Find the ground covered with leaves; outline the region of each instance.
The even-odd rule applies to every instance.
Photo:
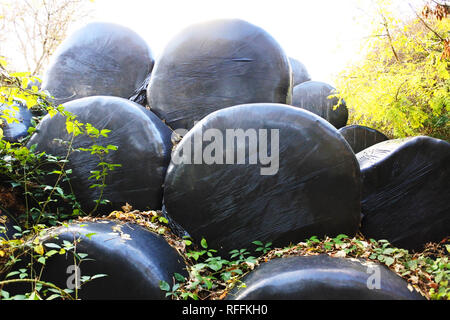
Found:
[[[174,274],[172,283],[160,282],[160,287],[171,299],[217,300],[224,299],[235,286],[241,285],[241,279],[259,265],[273,259],[294,256],[307,256],[323,254],[338,258],[353,258],[364,259],[383,264],[407,281],[409,290],[416,290],[428,299],[441,299],[448,300],[450,296],[450,290],[448,283],[450,276],[450,264],[448,258],[450,250],[450,242],[448,238],[439,243],[429,243],[422,252],[411,253],[406,250],[394,247],[384,240],[377,241],[365,238],[360,234],[352,238],[345,235],[340,235],[334,238],[327,237],[323,239],[312,237],[302,242],[283,248],[272,248],[272,244],[254,241],[251,248],[242,248],[231,251],[228,260],[218,256],[216,250],[208,248],[207,239],[202,239],[198,247],[194,244],[193,240],[187,237],[181,238],[172,233],[165,218],[160,211],[145,211],[133,210],[131,206],[127,205],[120,211],[114,211],[107,216],[99,217],[81,217],[73,222],[96,221],[106,219],[122,223],[133,223],[138,224],[164,237],[169,244],[178,251],[185,261],[188,268],[189,277],[187,278],[180,274]],[[47,253],[40,243],[38,232],[26,232],[22,234],[18,228],[18,234],[22,237],[17,240],[0,240],[0,274],[14,270],[14,260],[18,258],[17,251],[26,244],[32,244],[33,251],[45,258]],[[58,295],[64,299],[69,295]]]
[[[450,289],[448,282],[450,275],[450,263],[448,258],[450,250],[450,242],[448,238],[439,243],[429,243],[422,252],[411,253],[404,249],[394,247],[385,240],[366,239],[360,234],[351,238],[344,235],[340,235],[334,238],[327,237],[323,239],[313,237],[297,244],[293,244],[284,248],[271,248],[272,244],[254,241],[252,248],[238,249],[231,251],[229,260],[216,255],[217,251],[208,247],[207,240],[202,239],[199,247],[195,246],[192,239],[186,238],[182,239],[172,233],[160,211],[144,211],[132,210],[131,206],[124,206],[121,211],[114,211],[109,216],[101,218],[83,217],[79,221],[93,221],[106,218],[124,223],[135,223],[163,236],[169,244],[181,254],[188,266],[189,278],[175,273],[172,284],[161,282],[159,287],[174,299],[224,299],[230,290],[240,283],[240,279],[260,264],[278,258],[293,256],[306,256],[324,254],[334,257],[364,259],[383,264],[407,281],[409,290],[416,290],[428,299],[450,299]]]

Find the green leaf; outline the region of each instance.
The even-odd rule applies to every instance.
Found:
[[[42,256],[40,257],[36,260],[40,263],[45,265],[46,261],[46,258]]]
[[[4,290],[0,290],[0,296],[1,296],[5,299],[9,299],[10,296],[8,292]]]
[[[240,255],[238,254],[240,253],[235,253],[233,254],[232,254],[230,258],[232,259]]]
[[[340,234],[335,238],[333,239],[341,240],[345,238],[348,238],[348,236],[344,234]]]
[[[59,244],[53,243],[45,243],[44,245],[47,247],[52,248],[59,249],[62,247],[58,245]]]
[[[166,281],[160,280],[159,282],[159,286],[161,290],[166,291],[170,291],[170,286]]]
[[[231,272],[225,272],[221,274],[221,278],[225,281],[227,281],[231,279]]]
[[[207,287],[208,290],[211,290],[213,285],[211,281],[207,279],[203,279],[203,281]]]
[[[159,217],[159,222],[166,224],[168,224],[168,220],[164,217]]]
[[[174,273],[174,279],[175,277],[176,281],[181,282],[185,282],[186,280],[186,278],[182,275],[178,273]]]
[[[88,233],[84,235],[86,236],[89,240],[91,240],[92,236],[96,235],[96,233]]]
[[[92,275],[91,280],[92,280],[104,277],[106,277],[109,275],[105,274],[97,274],[93,276]]]
[[[194,258],[194,260],[198,261],[197,260],[199,259],[200,255],[200,253],[196,251],[188,253],[188,256]]]
[[[327,250],[331,250],[334,246],[335,245],[331,242],[325,242],[324,244],[324,248]]]
[[[388,266],[392,265],[394,263],[395,259],[391,257],[386,257],[384,263]]]
[[[27,300],[41,300],[37,294],[35,294],[37,293],[33,291]]]
[[[208,262],[208,267],[213,270],[216,271],[220,271],[218,270],[222,269],[222,263],[221,263],[218,261],[214,260],[209,263]]]
[[[6,275],[6,279],[7,278],[11,277],[20,273],[19,271],[14,271],[9,273]]]
[[[52,250],[48,251],[45,255],[46,257],[50,257],[58,253],[58,251],[56,250]]]
[[[207,242],[205,238],[202,238],[201,242],[201,246],[205,249],[209,248],[208,247]]]
[[[242,275],[243,273],[244,272],[240,269],[234,269],[233,272],[237,274]]]

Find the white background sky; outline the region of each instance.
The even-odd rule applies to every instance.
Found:
[[[142,36],[149,44],[156,58],[163,50],[167,42],[184,28],[194,23],[220,18],[240,18],[261,27],[271,34],[280,44],[287,54],[303,62],[311,76],[315,80],[331,83],[335,74],[343,69],[349,59],[354,59],[359,50],[359,46],[361,38],[368,35],[369,31],[360,18],[364,14],[359,3],[365,1],[351,0],[208,0],[95,0],[94,5],[95,11],[92,16],[92,20],[114,22],[124,25],[132,29]],[[367,0],[367,5],[372,1]]]
[[[89,21],[99,21],[112,22],[129,27],[142,36],[148,43],[156,59],[173,36],[191,24],[219,18],[240,18],[263,28],[277,40],[288,55],[301,61],[306,67],[313,80],[328,82],[334,86],[333,78],[350,62],[360,58],[361,40],[372,32],[370,22],[374,15],[374,0],[94,0],[88,7],[92,12],[90,18],[82,23],[75,23],[69,34]],[[409,15],[413,14],[407,3],[412,3],[416,8],[420,8],[425,0],[390,0],[394,2],[394,10]]]
[[[359,57],[361,39],[370,35],[369,20],[373,4],[373,0],[209,0],[95,0],[93,4],[94,10],[91,20],[113,22],[127,26],[142,36],[149,44],[156,58],[163,50],[168,41],[184,28],[194,23],[220,18],[240,18],[261,27],[271,34],[280,44],[287,54],[303,62],[314,80],[323,81],[333,84],[333,77],[345,67],[348,62]],[[408,2],[418,3],[422,0],[397,1],[403,9]]]

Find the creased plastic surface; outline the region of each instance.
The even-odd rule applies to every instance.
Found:
[[[129,100],[139,104],[143,106],[145,106],[148,104],[147,99],[147,92],[148,86],[150,82],[151,76],[151,72],[145,79],[141,85],[137,88],[133,94],[129,99]]]
[[[363,260],[339,258],[333,258],[327,255],[320,255],[316,256],[300,256],[275,259],[261,265],[242,279],[246,286],[242,289],[235,289],[227,296],[227,300],[425,300],[418,292],[410,292],[407,286],[407,282],[384,266]],[[375,285],[375,281],[371,281],[368,277],[375,276],[375,271],[379,275],[378,279],[380,287],[369,289],[368,284]]]
[[[149,105],[156,114],[173,128],[192,128],[193,124],[212,112],[227,107],[239,104],[264,102],[285,103],[290,104],[291,100],[292,81],[289,60],[280,46],[267,32],[256,26],[241,20],[217,20],[188,27],[173,39],[169,43],[158,60],[153,71],[147,96]]]
[[[230,249],[250,248],[252,240],[273,241],[275,245],[285,245],[302,241],[311,236],[346,234],[351,235],[356,232],[360,221],[360,172],[355,156],[343,137],[328,122],[305,110],[281,104],[248,104],[223,109],[209,115],[195,126],[176,147],[165,179],[164,200],[168,215],[183,227],[198,242],[205,236],[210,248],[220,249],[226,255]],[[191,144],[192,151],[194,146],[192,137],[211,128],[219,130],[225,138],[227,129],[264,129],[268,130],[267,149],[272,153],[271,130],[279,130],[279,169],[275,175],[261,175],[261,165],[249,163],[248,141],[240,144],[236,142],[237,148],[246,148],[244,164],[198,164],[174,163],[174,156],[179,157],[185,145]],[[226,163],[226,154],[229,150],[235,154],[234,148],[224,148],[223,163]],[[205,141],[203,149],[207,146]]]
[[[438,242],[450,234],[450,205],[449,201],[450,187],[450,144],[445,141],[423,136],[410,138],[391,140],[379,143],[361,152],[356,155],[360,164],[363,182],[362,212],[364,216],[362,220],[362,231],[365,236],[377,239],[386,239],[396,246],[412,250],[421,250],[426,242]]]
[[[165,294],[159,287],[160,279],[171,284],[174,272],[187,276],[186,267],[181,256],[166,241],[162,236],[153,233],[136,224],[119,224],[115,222],[104,220],[100,220],[96,222],[86,222],[70,224],[69,227],[61,227],[51,232],[51,236],[45,238],[44,243],[55,243],[62,246],[64,240],[72,243],[77,239],[82,239],[77,245],[76,252],[88,254],[87,258],[94,259],[94,261],[85,261],[81,263],[79,271],[81,276],[93,276],[97,274],[106,274],[108,276],[96,279],[82,286],[78,297],[85,300],[96,299],[166,299]],[[69,266],[74,265],[72,252],[64,255],[57,254],[48,259],[41,278],[42,281],[48,281],[62,288],[66,288],[67,278],[76,271],[67,272]],[[89,239],[86,235],[91,235]],[[58,239],[53,238],[57,235]]]
[[[291,57],[289,57],[289,60],[291,67],[293,75],[293,87],[297,86],[297,85],[307,81],[308,81],[312,80],[304,64],[302,63],[298,60]]]
[[[0,118],[2,121],[3,139],[10,142],[17,142],[21,138],[27,136],[28,130],[31,126],[31,120],[33,116],[30,110],[25,106],[19,103],[15,103],[12,105],[0,104],[0,116],[4,115],[6,116],[15,118],[17,121],[12,122],[8,123],[6,119],[2,117]],[[14,110],[13,107],[19,108],[19,110]],[[6,112],[4,111],[9,110]]]
[[[109,172],[106,179],[107,186],[104,191],[104,198],[112,202],[103,208],[107,210],[118,209],[127,202],[137,209],[143,209],[148,206],[152,209],[160,209],[162,202],[162,185],[166,170],[169,163],[172,146],[171,139],[171,131],[153,113],[126,99],[114,97],[96,96],[81,99],[64,104],[65,110],[77,115],[77,120],[83,123],[89,123],[99,130],[106,129],[111,130],[107,138],[101,137],[95,143],[103,146],[112,145],[118,146],[118,150],[110,152],[105,158],[106,162],[114,164],[121,164],[121,167]],[[98,164],[100,160],[89,152],[74,152],[69,158],[67,169],[72,169],[71,183],[78,200],[86,210],[91,210],[100,193],[100,188],[88,188],[97,181],[87,179],[92,175],[91,171],[99,169]],[[37,144],[37,152],[44,151],[50,154],[64,156],[67,152],[66,146],[54,141],[55,138],[70,141],[71,137],[66,130],[65,117],[59,114],[53,117],[46,116],[38,126],[38,131],[29,141],[28,145]],[[85,135],[81,135],[74,138],[73,148],[90,147],[93,143],[91,139]]]
[[[48,90],[51,95],[55,97],[55,102],[59,104],[84,97],[97,95],[116,96],[128,99],[141,84],[153,68],[154,61],[150,50],[146,42],[135,32],[125,27],[110,23],[102,23],[98,22],[86,25],[67,38],[59,47],[52,58],[51,63],[45,73],[42,86],[43,90]]]
[[[365,126],[355,125],[350,125],[339,129],[339,133],[341,133],[352,148],[355,154],[376,144],[385,141],[389,139],[382,133],[374,129]]]
[[[335,88],[328,84],[316,81],[308,81],[294,87],[293,92],[292,105],[298,107],[305,109],[316,114],[329,122],[338,129],[345,126],[347,124],[348,116],[348,111],[344,101],[342,100],[340,105],[334,110],[334,106],[338,104],[339,99],[335,97],[328,100],[329,95],[335,94]]]

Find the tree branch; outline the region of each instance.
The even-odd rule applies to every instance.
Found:
[[[410,3],[409,6],[411,9],[415,14],[418,19],[422,22],[425,27],[436,35],[441,41],[445,41],[446,40],[442,37],[433,29],[426,23],[414,9],[411,5]]]

